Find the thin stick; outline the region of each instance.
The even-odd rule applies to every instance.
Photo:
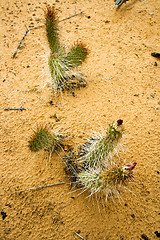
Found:
[[[23,35],[23,36],[21,40],[18,45],[17,49],[16,50],[12,56],[12,58],[15,58],[18,51],[21,46],[22,42],[25,38],[27,34],[28,34],[30,30],[27,30]]]
[[[25,108],[21,107],[19,108],[7,108],[3,109],[6,111],[13,110],[21,110],[19,111],[27,110]]]
[[[83,14],[83,11],[82,11],[78,13],[75,13],[75,14],[68,17],[59,21],[60,22],[64,21],[76,16],[81,14],[87,17],[88,18],[87,16]]]
[[[77,236],[83,240],[86,240],[76,232],[74,232]]]
[[[56,222],[61,211],[61,210],[67,206],[67,203],[65,206],[61,207],[57,215],[53,220],[53,223]]]
[[[47,187],[56,186],[65,184],[65,182],[59,182],[61,183],[49,184],[51,185],[46,185],[35,187],[29,188],[25,190],[34,190]]]

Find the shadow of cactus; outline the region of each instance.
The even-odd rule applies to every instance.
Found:
[[[54,7],[48,7],[45,12],[45,19],[46,33],[49,45],[50,50],[50,54],[48,62],[52,80],[53,89],[54,89],[56,93],[58,89],[62,91],[66,89],[68,90],[73,88],[73,85],[74,85],[74,88],[86,87],[86,81],[82,75],[81,76],[79,80],[79,76],[75,78],[75,74],[74,73],[73,75],[71,70],[76,67],[77,67],[83,63],[87,56],[88,52],[87,48],[81,43],[78,43],[74,45],[68,53],[66,53],[65,47],[61,45],[59,35],[58,21],[57,20],[55,11]],[[76,81],[77,81],[77,84],[72,84]],[[82,83],[83,80],[83,85]]]

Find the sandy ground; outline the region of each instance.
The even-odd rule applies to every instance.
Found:
[[[0,239],[14,239],[19,240],[26,239],[37,240],[44,239],[67,240],[81,239],[92,240],[121,240],[158,239],[158,232],[160,232],[160,196],[159,177],[160,165],[159,161],[160,131],[160,120],[159,116],[160,106],[159,82],[160,72],[160,60],[151,56],[151,52],[160,52],[160,0],[129,1],[117,11],[113,8],[114,0],[101,0],[97,1],[89,0],[59,0],[55,1],[27,0],[1,0],[0,7],[0,114],[1,118],[0,127],[0,212]],[[54,153],[49,161],[49,156],[47,152],[41,151],[35,154],[30,152],[27,141],[38,124],[47,124],[52,130],[59,130],[69,136],[74,147],[82,143],[94,132],[99,132],[109,124],[118,119],[123,119],[126,130],[125,137],[122,142],[125,146],[119,156],[129,162],[137,162],[135,173],[135,183],[128,187],[136,196],[128,191],[124,192],[120,204],[116,199],[114,204],[110,198],[104,207],[101,200],[97,206],[96,199],[87,198],[88,192],[75,197],[80,192],[70,193],[72,187],[68,184],[40,189],[27,191],[28,188],[61,182],[70,183],[66,178],[61,159]],[[47,67],[48,46],[44,27],[30,31],[26,36],[15,58],[11,58],[27,28],[44,25],[44,14],[43,10],[47,4],[54,4],[59,20],[73,15],[75,11],[79,12],[84,11],[85,15],[79,15],[66,20],[59,23],[61,40],[68,49],[78,40],[86,44],[90,52],[86,61],[79,68],[87,77],[88,87],[75,91],[75,97],[70,93],[64,93],[57,99],[46,84],[50,78]],[[22,111],[14,110],[5,111],[4,108],[17,108],[23,106],[26,110]],[[54,118],[55,113],[59,121]],[[74,233],[78,232],[80,237]]]

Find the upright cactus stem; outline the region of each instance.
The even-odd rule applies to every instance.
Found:
[[[86,147],[86,153],[83,158],[84,162],[91,167],[95,166],[99,166],[102,167],[108,163],[110,157],[110,161],[111,160],[118,143],[122,136],[122,134],[124,130],[123,124],[123,120],[119,120],[114,123],[110,124],[106,132],[98,139],[92,140],[91,138],[91,143],[88,148],[87,144]]]
[[[58,88],[60,90],[64,90],[65,88],[66,81],[67,77],[67,72],[69,69],[64,60],[61,56],[55,56],[52,54],[51,54],[48,61],[50,72],[53,83],[54,90],[57,92]]]
[[[58,28],[58,25],[56,17],[56,15],[54,7],[48,7],[45,12],[45,20],[46,32],[49,45],[50,49],[52,54],[59,53],[60,45],[59,35],[58,30],[59,32]]]

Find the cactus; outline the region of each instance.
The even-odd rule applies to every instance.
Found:
[[[79,151],[77,155],[73,152],[69,155],[64,157],[65,169],[66,174],[70,176],[72,184],[74,182],[77,187],[82,187],[76,191],[83,189],[83,190],[80,194],[88,190],[90,192],[90,196],[97,193],[103,193],[106,197],[106,202],[109,196],[116,195],[119,199],[119,195],[122,188],[126,188],[127,183],[133,179],[133,170],[137,163],[132,163],[126,164],[123,160],[122,162],[118,156],[118,159],[114,153],[121,138],[124,131],[123,120],[120,119],[110,125],[106,131],[104,135],[99,138],[93,138],[87,143],[79,147]]]
[[[34,152],[36,152],[42,149],[52,149],[52,151],[57,147],[60,139],[59,138],[55,133],[51,133],[46,126],[44,127],[37,127],[37,129],[32,136],[31,135],[29,142],[28,140],[29,145],[28,145],[30,150]]]
[[[76,43],[78,44],[74,45],[68,53],[66,57],[66,62],[69,67],[72,68],[76,67],[82,64],[82,62],[86,59],[88,52],[87,48],[82,44],[80,43]]]
[[[91,195],[102,192],[106,197],[106,203],[108,196],[115,194],[118,198],[121,189],[122,187],[127,185],[128,182],[132,179],[133,179],[133,171],[131,171],[135,168],[136,164],[134,161],[134,163],[130,163],[126,165],[121,165],[111,164],[106,167],[107,168],[103,170],[100,168],[89,168],[84,171],[80,172],[78,175],[78,179],[77,181],[81,182],[82,185],[91,192]]]
[[[51,52],[51,53],[56,54],[54,53],[59,53],[60,45],[60,41],[58,31],[59,31],[58,27],[57,18],[56,20],[56,15],[54,7],[48,7],[45,11],[45,20],[46,32],[49,45]]]
[[[69,70],[69,69],[64,60],[64,59],[59,56],[60,57],[56,57],[53,55],[51,55],[48,62],[51,75],[51,76],[53,83],[54,90],[57,92],[58,89],[61,90],[61,91],[65,89],[66,80],[68,77],[67,71]]]
[[[109,158],[111,160],[117,145],[122,136],[122,134],[124,130],[123,124],[123,120],[119,120],[114,123],[110,124],[107,130],[100,138],[96,139],[91,138],[89,144],[84,145],[84,149],[86,153],[82,158],[83,161],[90,167],[96,166],[100,166],[102,167],[108,163]]]
[[[65,48],[65,47],[61,45],[59,37],[59,33],[58,22],[56,18],[56,14],[54,8],[55,7],[48,7],[45,12],[45,17],[46,33],[49,45],[50,51],[51,51],[48,62],[52,80],[52,84],[55,91],[59,90],[70,89],[69,84],[73,84],[67,80],[71,80],[71,69],[76,67],[80,65],[86,59],[88,52],[87,48],[82,44],[80,43],[75,44],[68,53],[66,53]],[[81,84],[76,86],[86,86]],[[74,82],[74,79],[72,79],[72,82]],[[80,81],[82,80],[81,78]]]
[[[114,0],[115,3],[114,8],[118,8],[124,3],[128,1],[129,0]]]

